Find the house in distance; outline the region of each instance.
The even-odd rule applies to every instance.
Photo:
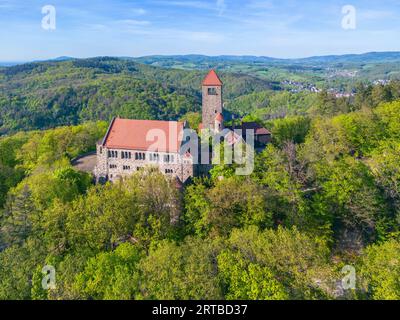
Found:
[[[163,173],[169,176],[177,178],[181,183],[185,183],[190,178],[200,173],[200,162],[193,158],[193,152],[187,147],[188,139],[184,137],[184,130],[189,129],[186,122],[171,121],[137,120],[114,118],[111,122],[107,132],[102,141],[97,144],[97,163],[94,171],[97,181],[114,181],[129,175],[147,166],[157,167]],[[216,133],[221,132],[225,129],[242,129],[242,137],[246,142],[246,130],[252,130],[257,148],[262,149],[271,139],[271,133],[256,122],[243,123],[226,128],[224,126],[223,93],[223,84],[215,71],[211,70],[202,82],[202,121],[199,130],[209,130]]]

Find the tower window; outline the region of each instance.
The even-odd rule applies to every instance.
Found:
[[[217,95],[217,93],[216,88],[208,88],[208,95]]]

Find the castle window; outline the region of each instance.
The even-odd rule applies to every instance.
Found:
[[[100,148],[100,154],[104,153],[103,152],[103,148],[101,146]]]
[[[124,159],[125,157],[125,152],[121,152],[121,158]]]
[[[145,153],[135,153],[135,160],[145,160],[146,156],[145,158]]]
[[[129,156],[129,158],[130,160],[132,155],[130,151],[128,154]]]
[[[150,154],[149,157],[150,157],[150,161],[154,161],[155,162],[159,161],[159,154],[153,153],[154,154]]]
[[[111,156],[111,151],[108,151],[108,157],[111,158],[112,154]]]
[[[129,170],[132,168],[129,166],[123,166],[123,170]]]
[[[117,167],[117,165],[111,164],[110,167],[110,169],[116,169]]]
[[[174,173],[172,169],[165,169],[165,173],[167,174],[171,174]]]
[[[208,88],[208,95],[217,95],[217,93],[216,88]]]
[[[164,155],[164,161],[165,163],[169,163],[171,160],[171,159],[170,155]]]

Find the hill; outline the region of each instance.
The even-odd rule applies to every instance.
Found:
[[[62,125],[72,125],[91,120],[109,120],[114,116],[142,119],[176,120],[188,112],[200,111],[200,84],[206,72],[167,69],[140,64],[129,59],[101,57],[88,59],[61,59],[61,61],[34,62],[0,69],[0,134],[24,130],[51,128]],[[225,98],[230,99],[253,92],[274,88],[274,83],[248,75],[223,72],[221,76],[225,84]]]
[[[367,81],[372,81],[384,79],[400,79],[400,52],[372,52],[363,54],[355,54],[320,56],[297,59],[282,59],[260,56],[215,56],[213,57],[201,55],[166,56],[152,56],[136,58],[133,61],[155,66],[193,70],[197,69],[204,70],[213,67],[226,71],[243,73],[247,74],[271,81],[282,81],[286,80],[315,83],[322,87],[329,88],[340,88],[342,85],[351,86],[354,80]]]

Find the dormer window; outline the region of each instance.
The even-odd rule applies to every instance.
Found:
[[[214,88],[208,88],[208,95],[217,95],[217,93],[216,88],[212,87]]]

